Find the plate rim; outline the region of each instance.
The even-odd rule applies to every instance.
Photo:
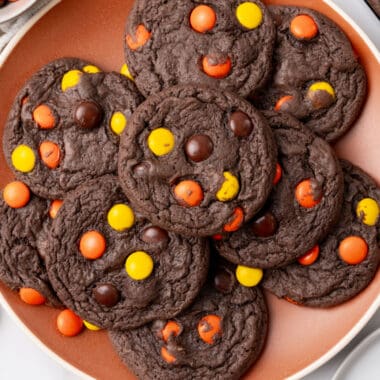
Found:
[[[380,307],[380,293],[378,296],[360,319],[351,330],[323,355],[318,359],[306,367],[290,376],[286,377],[286,380],[298,380],[313,372],[335,356],[349,344],[360,332]],[[0,304],[20,329],[44,352],[50,357],[65,368],[84,380],[97,380],[62,358],[40,340],[21,320],[13,310],[0,291]],[[40,10],[29,20],[25,24],[14,36],[9,42],[0,55],[0,70],[14,49],[28,31],[49,11],[63,0],[52,0]],[[321,0],[325,3],[353,27],[356,32],[367,46],[377,61],[380,63],[380,52],[364,30],[338,5],[332,0]],[[343,363],[360,347],[363,342],[367,340],[373,333],[372,333],[362,341],[347,357]],[[34,0],[30,5],[35,4]]]
[[[14,12],[10,12],[9,14],[4,16],[3,13],[7,14],[4,10],[0,10],[0,23],[6,22],[11,20],[20,15],[28,9],[34,4],[35,4],[37,0],[30,0],[24,4],[19,5],[21,4],[15,3],[7,4],[7,8],[15,8]],[[5,8],[4,8],[2,9],[7,9]]]

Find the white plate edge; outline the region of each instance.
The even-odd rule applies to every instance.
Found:
[[[13,3],[7,4],[7,7],[2,8],[0,14],[0,22],[3,23],[10,21],[19,16],[27,10],[36,3],[37,0],[33,0],[28,3],[22,4],[21,5],[17,2],[18,3]],[[12,10],[15,12],[8,14],[8,15],[4,17],[4,14],[1,15],[1,13],[6,13],[9,11],[7,10]]]

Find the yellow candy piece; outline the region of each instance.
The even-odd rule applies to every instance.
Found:
[[[223,175],[224,173],[225,180],[221,187],[219,191],[217,192],[216,197],[219,201],[226,202],[231,200],[235,198],[239,192],[240,188],[239,182],[236,176],[229,172],[224,172]]]
[[[76,86],[80,81],[82,75],[82,71],[78,70],[72,70],[65,73],[62,79],[61,85],[62,91],[66,91],[68,89]]]
[[[127,64],[125,62],[122,66],[120,73],[125,76],[129,79],[133,81],[134,81],[134,79],[130,72]]]
[[[142,251],[136,251],[129,256],[126,261],[125,266],[127,274],[134,280],[143,280],[149,277],[152,273],[154,264],[152,258],[146,252]]]
[[[161,156],[165,155],[169,153],[173,150],[175,143],[175,138],[173,134],[170,130],[163,128],[157,128],[151,132],[148,138],[148,146],[151,151],[157,156]]]
[[[325,91],[328,93],[335,99],[335,92],[332,86],[327,82],[322,81],[320,82],[316,82],[312,84],[309,88],[309,91]]]
[[[358,203],[356,211],[358,219],[359,218],[365,224],[369,226],[374,226],[378,222],[380,211],[379,205],[378,204],[374,199],[370,198],[364,198]]]
[[[95,325],[90,323],[90,322],[83,320],[83,323],[87,329],[93,331],[97,331],[101,330],[101,328]]]
[[[82,70],[87,73],[93,74],[101,72],[101,70],[97,67],[94,65],[87,65],[85,66],[84,66]]]
[[[239,283],[244,286],[247,287],[253,287],[259,284],[262,279],[263,275],[263,270],[258,268],[253,268],[245,266],[239,265],[238,265],[236,269],[236,277]]]
[[[241,25],[248,29],[254,29],[258,27],[262,22],[263,16],[262,12],[259,6],[254,3],[250,2],[244,2],[237,7],[236,12],[236,16],[238,20]]]
[[[127,124],[127,120],[123,113],[119,112],[115,112],[112,116],[111,118],[110,125],[111,129],[115,134],[120,135],[123,131],[125,128]]]
[[[26,173],[30,172],[34,169],[35,165],[36,157],[34,152],[29,146],[25,145],[18,145],[13,151],[11,156],[11,160],[13,165],[15,169],[21,172]]]
[[[107,217],[108,222],[111,227],[115,230],[120,232],[132,227],[135,219],[133,211],[128,205],[124,204],[117,204],[112,207],[109,211]]]

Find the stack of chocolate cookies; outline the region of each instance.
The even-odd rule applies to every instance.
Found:
[[[63,58],[45,65],[21,89],[10,112],[3,139],[5,156],[17,179],[6,186],[0,203],[0,280],[19,292],[25,303],[67,308],[91,330],[108,329],[111,341],[124,362],[140,379],[238,379],[257,360],[265,342],[268,326],[268,313],[262,288],[300,306],[332,307],[352,298],[369,284],[379,265],[380,192],[374,180],[353,164],[338,159],[331,145],[354,125],[366,97],[366,76],[345,35],[332,21],[311,9],[265,5],[259,1],[210,1],[197,4],[191,1],[137,0],[128,18],[125,35],[125,64],[121,74],[103,72],[94,64],[75,58]]]

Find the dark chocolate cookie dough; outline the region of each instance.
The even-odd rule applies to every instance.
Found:
[[[175,84],[198,83],[236,92],[242,96],[246,96],[265,83],[270,72],[275,33],[274,25],[266,7],[258,0],[245,1],[237,0],[225,1],[213,0],[203,3],[186,0],[169,1],[161,0],[137,0],[129,16],[126,27],[125,50],[126,61],[138,87],[145,96],[151,95]]]
[[[46,198],[60,198],[69,190],[73,189],[85,181],[109,173],[115,173],[117,167],[119,136],[132,113],[142,99],[135,85],[121,74],[100,72],[98,68],[78,59],[70,58],[53,61],[34,74],[18,94],[11,110],[5,130],[3,143],[6,159],[18,178],[28,184],[35,193]]]
[[[206,240],[195,238],[183,238],[153,225],[136,213],[123,193],[116,177],[106,176],[89,182],[79,187],[67,196],[61,209],[54,222],[49,239],[49,247],[47,258],[47,266],[49,277],[61,300],[82,318],[99,327],[118,329],[138,327],[156,318],[171,318],[188,306],[198,294],[206,278],[209,258],[208,246]]]
[[[41,198],[30,192],[29,188],[23,183],[18,181],[10,182],[4,189],[0,201],[0,280],[14,290],[19,290],[23,288],[32,289],[38,292],[51,304],[57,306],[61,304],[55,294],[49,281],[44,262],[44,244],[46,240],[46,235],[45,231],[51,227],[51,218],[48,213],[51,208],[50,201]]]
[[[339,223],[323,241],[305,256],[300,257],[299,261],[284,268],[267,271],[262,282],[264,287],[279,297],[284,298],[302,305],[322,307],[334,306],[352,298],[367,286],[375,275],[380,259],[379,245],[380,237],[380,221],[379,216],[380,192],[373,180],[361,170],[347,162],[342,161],[345,183],[344,205]]]
[[[274,188],[263,210],[242,228],[236,232],[226,236],[221,240],[215,240],[218,251],[225,258],[235,263],[253,267],[266,268],[282,266],[292,261],[310,249],[327,234],[338,219],[342,204],[343,194],[343,177],[339,163],[329,144],[311,132],[296,119],[286,114],[267,111],[265,114],[274,133],[278,148],[278,162]]]
[[[274,56],[274,69],[272,82],[261,92],[256,93],[252,101],[259,109],[274,109],[288,112],[302,121],[315,133],[330,142],[336,140],[350,128],[360,113],[366,94],[366,75],[354,54],[349,40],[336,24],[318,12],[306,8],[273,6],[269,8],[277,26],[277,38]]]
[[[124,190],[136,209],[154,223],[166,229],[186,235],[205,236],[224,231],[229,232],[237,230],[243,222],[249,220],[263,205],[271,189],[275,170],[276,154],[275,145],[271,131],[264,117],[247,102],[232,94],[205,87],[177,86],[152,96],[137,109],[121,138],[119,158],[119,176]]]
[[[242,375],[257,359],[262,349],[265,340],[267,328],[267,310],[263,296],[259,288],[245,288],[239,285],[234,278],[233,272],[227,267],[220,266],[191,307],[172,320],[159,320],[137,329],[126,331],[110,331],[111,341],[124,362],[140,379],[197,380],[209,379],[228,380],[239,379]]]

